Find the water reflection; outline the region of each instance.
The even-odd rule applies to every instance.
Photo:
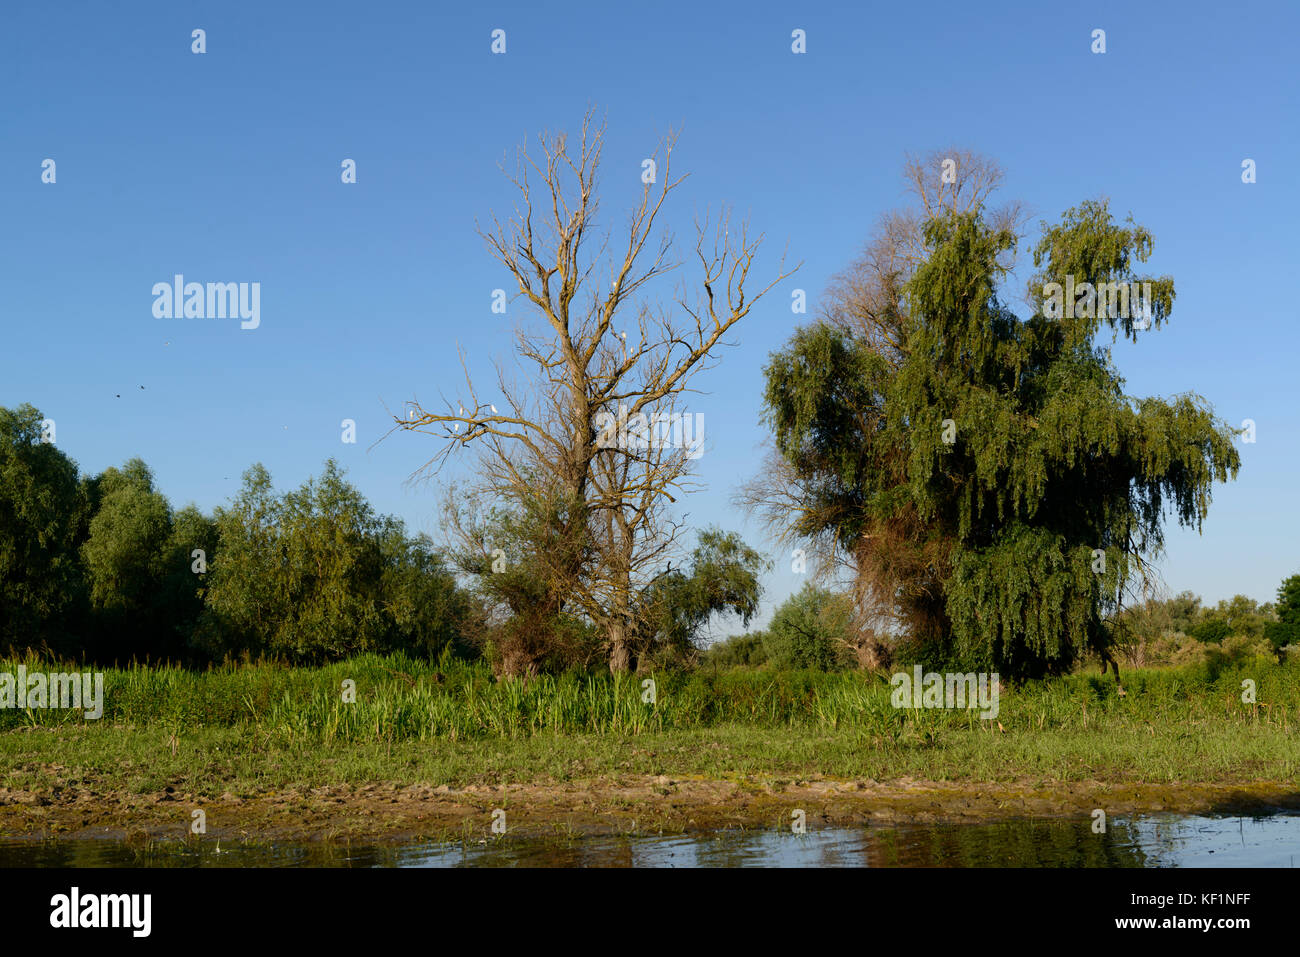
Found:
[[[1264,817],[1157,815],[1110,819],[1107,834],[1093,834],[1091,819],[1064,821],[1020,821],[980,824],[815,829],[804,835],[770,831],[731,831],[659,837],[579,837],[563,839],[503,838],[485,843],[414,843],[398,846],[327,844],[219,844],[213,840],[132,845],[111,840],[39,841],[0,838],[0,867],[192,866],[273,867],[732,867],[755,866],[810,867],[1198,867],[1231,866],[1292,867],[1300,856],[1300,815],[1278,814]]]

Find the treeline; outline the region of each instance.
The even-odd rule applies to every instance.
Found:
[[[156,487],[149,467],[137,458],[93,476],[81,475],[75,462],[41,436],[42,413],[28,404],[13,410],[0,408],[0,648],[17,652],[32,650],[103,663],[133,660],[199,661],[264,657],[295,662],[320,662],[368,651],[437,655],[461,639],[461,623],[468,617],[469,601],[426,537],[410,537],[400,520],[377,514],[331,459],[320,476],[285,494],[275,493],[267,470],[257,464],[244,475],[242,488],[230,503],[208,516],[192,504],[177,510]]]
[[[1236,660],[1248,656],[1276,655],[1278,662],[1284,661],[1287,647],[1300,647],[1300,578],[1300,574],[1287,577],[1277,590],[1277,602],[1260,604],[1245,595],[1237,595],[1214,606],[1203,606],[1199,597],[1187,590],[1167,599],[1153,599],[1123,610],[1117,620],[1117,647],[1130,663],[1139,667],[1154,664],[1187,664],[1216,659]]]
[[[1136,667],[1218,664],[1272,656],[1284,662],[1289,646],[1300,646],[1300,574],[1286,578],[1278,589],[1278,602],[1260,603],[1242,594],[1208,607],[1189,590],[1166,599],[1153,599],[1122,610],[1115,623],[1116,650],[1128,664]],[[810,584],[779,606],[767,628],[733,636],[710,647],[704,657],[706,664],[727,668],[804,669],[834,671],[890,664],[888,658],[864,660],[850,596]]]
[[[333,460],[297,489],[276,493],[268,470],[256,464],[245,473],[239,493],[209,516],[192,504],[177,510],[157,488],[149,467],[138,458],[88,477],[57,446],[41,440],[42,413],[28,404],[11,411],[0,406],[0,652],[36,651],[101,663],[160,660],[197,664],[228,659],[263,659],[320,664],[368,652],[487,661],[500,673],[512,670],[502,659],[512,648],[534,642],[539,672],[604,668],[606,651],[600,630],[574,611],[537,628],[540,556],[526,547],[537,538],[526,517],[489,509],[482,515],[480,546],[446,554],[426,535],[410,536],[401,520],[376,513]],[[758,607],[763,558],[732,534],[711,529],[701,532],[689,566],[665,571],[637,596],[638,615],[647,621],[640,663],[647,667],[692,665],[826,671],[888,667],[907,645],[865,644],[851,594],[810,583],[779,606],[766,626],[699,650],[703,628],[715,612],[733,612],[747,623]],[[1260,604],[1242,594],[1209,608],[1190,591],[1124,608],[1115,620],[1116,649],[1130,665],[1182,664],[1274,654],[1281,660],[1286,646],[1300,643],[1300,574],[1283,581],[1276,602]]]
[[[231,501],[208,515],[192,505],[177,510],[158,489],[147,464],[137,458],[93,476],[81,475],[75,462],[41,435],[42,412],[27,404],[13,410],[0,407],[0,651],[43,653],[102,663],[153,660],[197,664],[234,658],[320,664],[367,652],[488,660],[499,672],[510,649],[533,642],[539,671],[605,666],[605,652],[599,631],[576,613],[550,615],[545,629],[539,628],[537,556],[523,553],[518,519],[495,511],[483,516],[488,535],[482,547],[445,554],[425,534],[410,536],[401,520],[377,513],[332,459],[302,486],[280,494],[264,466],[252,466]],[[636,597],[648,626],[643,650],[647,664],[689,663],[695,655],[697,634],[715,611],[733,611],[746,620],[757,611],[762,557],[732,534],[710,529],[700,534],[688,568],[667,569]],[[457,574],[474,581],[463,588]]]

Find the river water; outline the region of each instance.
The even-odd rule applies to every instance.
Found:
[[[1256,817],[1161,814],[1110,818],[1105,834],[1093,833],[1092,820],[1044,821],[810,829],[804,834],[762,830],[738,830],[666,836],[580,836],[540,839],[504,836],[486,841],[385,845],[308,843],[233,844],[212,839],[134,843],[106,840],[44,841],[0,837],[0,867],[191,866],[469,867],[720,867],[753,866],[814,867],[934,867],[1031,866],[1054,867],[1293,867],[1300,858],[1300,814],[1276,814]]]

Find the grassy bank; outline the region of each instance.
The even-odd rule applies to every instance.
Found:
[[[656,701],[645,704],[640,680],[574,675],[498,684],[483,668],[454,663],[428,664],[397,657],[365,657],[315,670],[256,665],[192,673],[180,669],[136,667],[106,672],[102,720],[56,710],[0,711],[0,827],[11,831],[116,824],[141,817],[170,819],[183,808],[215,802],[241,821],[324,814],[324,822],[368,806],[368,816],[400,821],[434,808],[479,815],[488,803],[514,803],[569,820],[574,812],[666,814],[676,805],[697,822],[718,802],[774,813],[763,796],[789,792],[807,803],[814,783],[846,802],[872,795],[894,808],[881,789],[894,782],[894,796],[915,795],[914,782],[933,783],[930,804],[963,802],[985,814],[1012,805],[1037,813],[1066,812],[1107,795],[1142,806],[1213,806],[1222,787],[1278,796],[1300,791],[1300,665],[1257,662],[1226,667],[1126,672],[1122,698],[1112,679],[1088,673],[1002,690],[996,720],[980,720],[976,712],[893,708],[886,680],[862,674],[733,672],[655,675]],[[1258,704],[1241,702],[1245,679],[1256,682]],[[356,682],[356,703],[343,701],[344,680]]]
[[[1114,679],[1090,672],[1002,689],[996,721],[981,720],[976,711],[894,708],[887,677],[856,672],[831,673],[728,670],[613,678],[607,674],[544,676],[527,681],[495,681],[486,667],[458,662],[431,663],[398,656],[367,655],[320,668],[293,668],[269,664],[229,666],[198,672],[175,667],[136,666],[106,670],[102,719],[87,722],[78,710],[0,710],[0,733],[21,728],[63,728],[80,725],[158,728],[177,735],[215,728],[241,729],[293,744],[471,740],[557,734],[633,735],[736,725],[759,729],[794,728],[856,732],[890,741],[943,733],[992,734],[1000,722],[1005,731],[1150,733],[1151,726],[1235,730],[1274,728],[1286,734],[1300,723],[1300,661],[1279,666],[1264,659],[1170,669],[1125,671],[1126,696],[1119,696]],[[22,662],[30,672],[75,668],[29,660]],[[1254,681],[1258,704],[1242,703],[1242,681]],[[645,702],[647,676],[654,681],[654,702]],[[355,702],[345,701],[345,682],[355,684]],[[0,661],[0,672],[17,670],[18,661]]]

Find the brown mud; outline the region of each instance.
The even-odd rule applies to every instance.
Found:
[[[1098,781],[1023,780],[997,783],[937,782],[916,780],[748,779],[717,780],[629,775],[563,782],[466,786],[366,784],[210,797],[188,792],[181,781],[159,793],[143,794],[57,786],[33,791],[0,787],[0,838],[155,840],[188,838],[194,809],[205,811],[207,837],[238,841],[364,841],[377,844],[488,837],[495,809],[504,809],[509,832],[515,836],[666,834],[789,826],[792,810],[804,810],[809,827],[993,822],[1012,819],[1089,818],[1098,807],[1108,815],[1157,812],[1202,813],[1256,813],[1300,809],[1300,792],[1276,783],[1204,784],[1110,784]]]

